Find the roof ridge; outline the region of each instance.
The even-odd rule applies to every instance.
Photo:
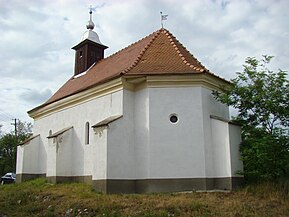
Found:
[[[199,61],[198,60],[198,59],[194,57],[182,43],[169,31],[165,29],[164,28],[164,32],[167,35],[171,42],[171,43],[183,61],[186,65],[192,68],[197,71],[203,72],[204,71],[208,71],[204,65]],[[203,68],[198,67],[193,65],[194,64],[190,64],[186,58],[183,55],[179,49],[176,43],[176,42],[187,52],[191,55],[190,56],[194,58],[196,62],[200,64]]]
[[[156,31],[144,38],[138,41],[138,42],[152,36],[153,34],[154,36],[152,38],[145,46],[141,51],[138,56],[137,56],[135,61],[128,67],[119,73],[122,74],[126,74],[128,72],[138,64],[145,52],[150,46],[157,37],[161,32],[162,29],[160,29]]]
[[[171,44],[174,48],[183,62],[185,64],[192,69],[200,72],[209,71],[204,65],[193,56],[183,44],[179,42],[175,36],[168,30],[164,28],[162,28],[158,30],[147,36],[133,44],[125,48],[125,49],[145,39],[154,35],[150,41],[148,42],[144,48],[137,57],[135,61],[128,67],[120,72],[120,74],[125,74],[127,73],[134,68],[138,64],[145,52],[150,46],[154,41],[160,33],[164,33],[168,38]],[[201,67],[195,65],[190,63],[182,53],[178,46],[180,46],[195,60]]]
[[[158,30],[146,36],[131,44],[112,54],[105,58],[100,61],[112,58],[120,53],[125,50],[144,40],[150,37],[155,34],[159,34],[157,33],[161,30]]]

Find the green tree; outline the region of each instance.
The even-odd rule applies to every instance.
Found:
[[[289,177],[289,145],[288,141],[289,137],[288,133],[289,121],[289,86],[286,72],[280,69],[276,72],[269,69],[268,65],[273,57],[264,55],[261,60],[251,57],[247,58],[243,66],[244,70],[241,72],[237,72],[237,77],[231,80],[231,85],[222,88],[222,92],[214,92],[216,99],[236,109],[239,113],[235,119],[242,125],[242,133],[241,154],[244,165],[244,173],[245,177],[248,181],[267,180],[275,180]]]
[[[26,139],[31,135],[32,129],[32,124],[30,123],[23,122],[19,121],[17,124],[16,129],[17,134],[13,131],[9,133],[2,135],[0,139],[0,173],[1,175],[6,173],[7,172],[15,172],[16,170],[16,159],[17,145]]]

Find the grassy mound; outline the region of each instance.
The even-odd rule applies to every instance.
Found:
[[[288,185],[277,185],[268,183],[245,187],[234,192],[180,193],[147,194],[121,195],[105,195],[94,191],[90,185],[80,183],[58,184],[55,185],[47,183],[44,179],[39,179],[19,184],[7,185],[0,186],[0,217],[9,216],[100,216],[158,216],[230,216],[238,217],[245,216],[289,216],[289,200]]]

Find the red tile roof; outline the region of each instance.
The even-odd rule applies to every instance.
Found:
[[[172,34],[167,30],[162,28],[133,44],[106,58],[102,60],[89,69],[85,75],[75,78],[73,77],[66,82],[48,101],[44,103],[41,107],[92,87],[123,75],[135,75],[140,74],[140,75],[163,74],[180,74],[203,73],[209,72]]]

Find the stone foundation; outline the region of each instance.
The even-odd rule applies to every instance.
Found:
[[[91,184],[96,191],[101,192],[107,194],[118,194],[123,193],[127,194],[140,193],[168,192],[192,191],[203,190],[231,190],[236,188],[240,186],[243,182],[243,177],[210,178],[189,178],[181,179],[183,178],[175,179],[154,179],[132,180],[116,179],[96,180],[92,180],[92,176],[58,176],[48,177],[44,174],[17,174],[16,181],[17,183],[41,177],[45,178],[51,183],[76,182],[82,182]]]
[[[236,188],[240,186],[243,181],[243,177],[229,177],[227,178],[197,178],[175,179],[156,179],[134,180],[118,180],[114,179],[102,180],[92,180],[92,184],[95,190],[104,193],[143,193],[166,192],[194,191],[201,190],[231,190]]]
[[[46,174],[16,174],[16,183],[19,183],[30,180],[42,177],[42,178],[46,178]]]

